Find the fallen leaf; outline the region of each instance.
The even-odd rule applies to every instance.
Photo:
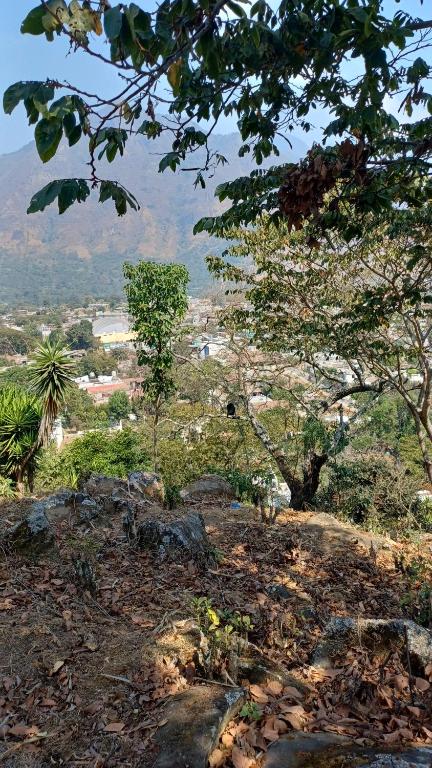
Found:
[[[231,758],[234,768],[252,768],[255,762],[252,758],[248,757],[238,746],[234,746],[232,752]]]
[[[65,625],[66,630],[69,631],[72,629],[72,623],[71,618],[72,620],[72,612],[69,610],[64,610],[62,613],[63,618]]]
[[[39,729],[36,725],[28,726],[18,724],[10,728],[8,733],[15,736],[20,737],[24,737],[32,735],[35,735],[39,733]]]
[[[105,732],[112,733],[119,733],[124,729],[125,725],[123,722],[113,722],[108,724],[107,724],[104,729]]]
[[[282,693],[283,687],[281,683],[275,680],[271,680],[267,682],[265,687],[265,691],[274,696],[278,696]]]
[[[223,765],[225,758],[225,754],[218,747],[209,755],[209,768],[219,768]]]
[[[51,676],[55,674],[64,666],[65,662],[65,660],[56,660],[54,664],[52,669],[49,674]]]
[[[226,747],[230,748],[233,746],[234,742],[234,738],[232,734],[228,732],[225,732],[222,736],[221,740],[223,745]]]
[[[6,600],[0,601],[0,611],[12,610],[13,606],[13,601],[9,598],[4,599]]]
[[[252,696],[254,700],[261,704],[265,704],[268,703],[269,698],[260,685],[252,684],[249,689]]]
[[[284,698],[285,696],[289,698],[290,697],[296,699],[303,699],[304,695],[296,688],[292,686],[288,686],[283,689],[284,694]]]
[[[415,685],[418,690],[422,692],[423,692],[427,691],[430,687],[430,683],[426,680],[422,678],[417,677],[415,680]]]
[[[302,720],[298,714],[283,713],[283,718],[288,721],[294,730],[302,730],[303,726]]]
[[[48,698],[45,698],[40,702],[40,706],[43,707],[53,707],[57,706],[57,702],[53,699]]]

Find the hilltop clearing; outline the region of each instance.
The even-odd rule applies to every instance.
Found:
[[[430,575],[432,538],[404,545],[363,533],[328,516],[286,511],[272,527],[263,525],[249,508],[233,509],[226,499],[211,497],[171,512],[150,501],[138,505],[138,524],[154,520],[169,525],[190,512],[203,514],[210,550],[206,567],[193,559],[161,557],[161,550],[139,549],[125,535],[120,508],[75,521],[73,514],[59,514],[53,523],[56,544],[37,557],[5,550],[1,565],[0,602],[0,763],[12,766],[122,766],[188,766],[187,755],[163,758],[172,741],[173,711],[181,714],[186,744],[192,744],[190,768],[203,764],[195,753],[196,737],[186,741],[188,727],[203,715],[209,697],[220,696],[232,693],[226,717],[218,719],[218,727],[226,726],[219,743],[212,738],[210,765],[240,767],[305,765],[310,763],[276,762],[275,742],[287,745],[286,734],[322,732],[347,737],[358,749],[372,745],[380,753],[391,747],[432,744],[431,688],[432,665],[417,658],[409,624],[399,639],[393,628],[382,637],[383,648],[361,619],[424,618],[420,586]],[[334,659],[321,642],[333,617],[351,617],[357,630],[346,639],[338,623],[340,644]],[[29,500],[3,507],[4,528],[8,530],[32,505]],[[177,750],[181,749],[178,733],[173,732]],[[235,651],[227,636],[236,636]]]

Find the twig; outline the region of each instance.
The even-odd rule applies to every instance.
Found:
[[[226,683],[205,678],[197,676],[196,675],[194,679],[200,681],[204,682],[208,684],[215,685],[237,689],[241,686],[233,684]]]
[[[14,745],[8,749],[4,752],[0,754],[0,762],[4,760],[12,754],[22,748],[28,745],[49,737],[48,733],[44,732],[36,735],[32,737]]]
[[[100,676],[108,679],[124,683],[137,690],[141,690],[141,687],[133,683],[129,678],[122,676],[113,675],[104,673],[100,673]]]

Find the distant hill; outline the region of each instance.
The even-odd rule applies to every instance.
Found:
[[[54,159],[45,166],[39,161],[33,142],[14,153],[0,156],[0,302],[14,304],[23,302],[53,305],[64,302],[80,300],[86,296],[108,297],[122,294],[122,265],[125,260],[153,259],[159,261],[174,261],[186,264],[191,274],[191,291],[197,294],[210,284],[210,277],[204,263],[205,255],[222,246],[204,234],[192,236],[193,224],[202,216],[216,214],[220,209],[213,190],[220,181],[250,172],[249,163],[237,157],[238,135],[220,135],[214,137],[213,143],[229,161],[229,165],[219,169],[205,190],[193,189],[194,174],[185,172],[158,174],[157,169],[163,145],[139,137],[129,142],[124,157],[102,171],[107,178],[117,178],[137,196],[141,206],[141,211],[118,218],[110,203],[98,204],[95,198],[84,204],[76,205],[59,217],[56,204],[42,213],[27,216],[26,210],[32,194],[54,178],[89,175],[85,165],[85,147],[79,145],[72,150],[63,145]],[[291,155],[296,160],[305,151],[302,142],[295,142]]]

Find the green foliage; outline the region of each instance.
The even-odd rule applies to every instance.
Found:
[[[23,355],[27,354],[35,345],[35,338],[29,338],[26,334],[19,330],[2,326],[0,329],[0,354],[14,355],[18,354]]]
[[[9,478],[0,475],[0,499],[12,499],[16,497],[16,492],[13,486],[13,481]]]
[[[37,440],[41,421],[42,411],[41,403],[35,395],[9,385],[0,388],[0,474],[15,484],[21,479],[23,463],[29,455]],[[25,471],[28,478],[32,478],[35,469],[37,453],[36,451],[27,463]]]
[[[211,674],[217,672],[229,662],[230,653],[234,652],[238,654],[240,645],[248,640],[248,636],[253,627],[251,619],[249,615],[227,609],[222,610],[214,607],[211,599],[204,596],[193,598],[192,607],[197,623],[208,640],[209,651],[206,659],[207,671]]]
[[[82,319],[77,323],[73,324],[66,332],[65,337],[67,345],[74,350],[85,349],[89,349],[96,346],[96,340],[93,334],[92,325],[90,321],[86,319]]]
[[[131,406],[127,393],[123,391],[113,392],[109,399],[106,408],[108,416],[114,421],[119,421],[122,419],[126,418],[131,411]]]
[[[249,175],[218,186],[218,197],[233,204],[218,217],[201,219],[196,230],[220,231],[237,223],[249,224],[265,209],[275,217],[286,216],[294,228],[311,221],[323,228],[338,228],[347,240],[358,234],[358,220],[353,219],[347,202],[362,214],[388,212],[395,204],[409,216],[412,210],[430,202],[429,162],[432,97],[429,87],[431,68],[428,57],[430,21],[425,10],[418,19],[412,16],[412,3],[407,1],[389,18],[386,4],[380,0],[356,0],[328,5],[320,0],[282,0],[273,7],[264,0],[209,5],[202,0],[185,2],[101,4],[94,8],[84,1],[50,0],[31,9],[20,27],[24,34],[45,36],[49,42],[57,35],[65,35],[73,50],[82,49],[105,63],[130,74],[120,93],[108,94],[98,100],[100,119],[92,110],[91,70],[87,88],[68,87],[56,79],[14,83],[4,94],[4,110],[10,114],[22,101],[30,124],[34,125],[38,151],[44,162],[54,155],[63,135],[70,145],[86,138],[93,164],[103,155],[111,162],[117,153],[122,154],[129,135],[137,132],[156,142],[160,135],[172,131],[170,146],[159,162],[160,171],[184,167],[190,154],[204,148],[200,161],[194,163],[196,185],[205,186],[205,172],[225,163],[223,154],[207,151],[208,136],[220,119],[235,115],[241,140],[239,156],[250,154],[255,167]],[[34,197],[30,210],[39,210],[58,197],[60,211],[86,198],[92,187],[99,187],[100,199],[113,198],[119,215],[137,202],[116,182],[103,180],[93,171],[91,179],[56,180]],[[282,135],[286,140],[297,126],[305,134],[312,128],[317,107],[324,113],[323,143],[314,145],[302,162],[260,168],[266,158],[279,154],[277,139]],[[92,36],[103,34],[107,46],[93,45]],[[323,200],[332,194],[334,205],[323,211]],[[345,63],[355,57],[356,77]]]
[[[42,404],[42,418],[39,431],[39,439],[42,444],[46,445],[51,434],[54,422],[57,417],[64,402],[66,393],[71,385],[73,375],[75,371],[75,366],[61,343],[51,343],[48,339],[35,350],[31,364],[28,368],[30,390],[39,398]]]
[[[172,264],[158,264],[150,262],[141,262],[137,265],[125,264],[124,275],[127,281],[125,288],[128,304],[129,312],[133,319],[133,330],[137,335],[137,351],[139,364],[149,370],[141,385],[151,401],[168,399],[175,389],[171,371],[174,363],[173,342],[179,334],[179,325],[187,310],[187,295],[186,291],[189,278],[187,270],[184,266]]]
[[[90,350],[77,364],[77,369],[78,375],[89,375],[93,372],[96,376],[103,375],[110,375],[112,371],[117,369],[118,360],[114,355],[103,350]]]
[[[62,451],[58,451],[55,445],[51,445],[43,449],[38,457],[35,479],[35,488],[37,492],[56,492],[60,487],[73,488],[77,487],[79,477],[71,457],[66,448]]]
[[[99,406],[95,406],[91,397],[86,391],[78,388],[75,384],[69,388],[65,395],[64,404],[62,410],[62,418],[64,426],[69,429],[78,430],[101,428],[109,426],[109,420],[106,408]]]
[[[262,711],[256,702],[248,701],[242,707],[239,713],[240,717],[243,717],[251,720],[256,721],[260,720],[262,716]]]
[[[89,433],[75,440],[61,452],[62,461],[72,468],[78,478],[85,479],[93,472],[125,478],[131,471],[149,468],[149,459],[141,446],[137,434],[130,429],[126,429],[108,435],[105,431]]]
[[[369,453],[365,455],[353,456],[345,460],[340,460],[329,468],[327,487],[318,493],[315,502],[317,508],[368,528],[379,530],[403,530],[418,524],[416,509],[415,493],[419,485],[394,459],[383,455]]]

